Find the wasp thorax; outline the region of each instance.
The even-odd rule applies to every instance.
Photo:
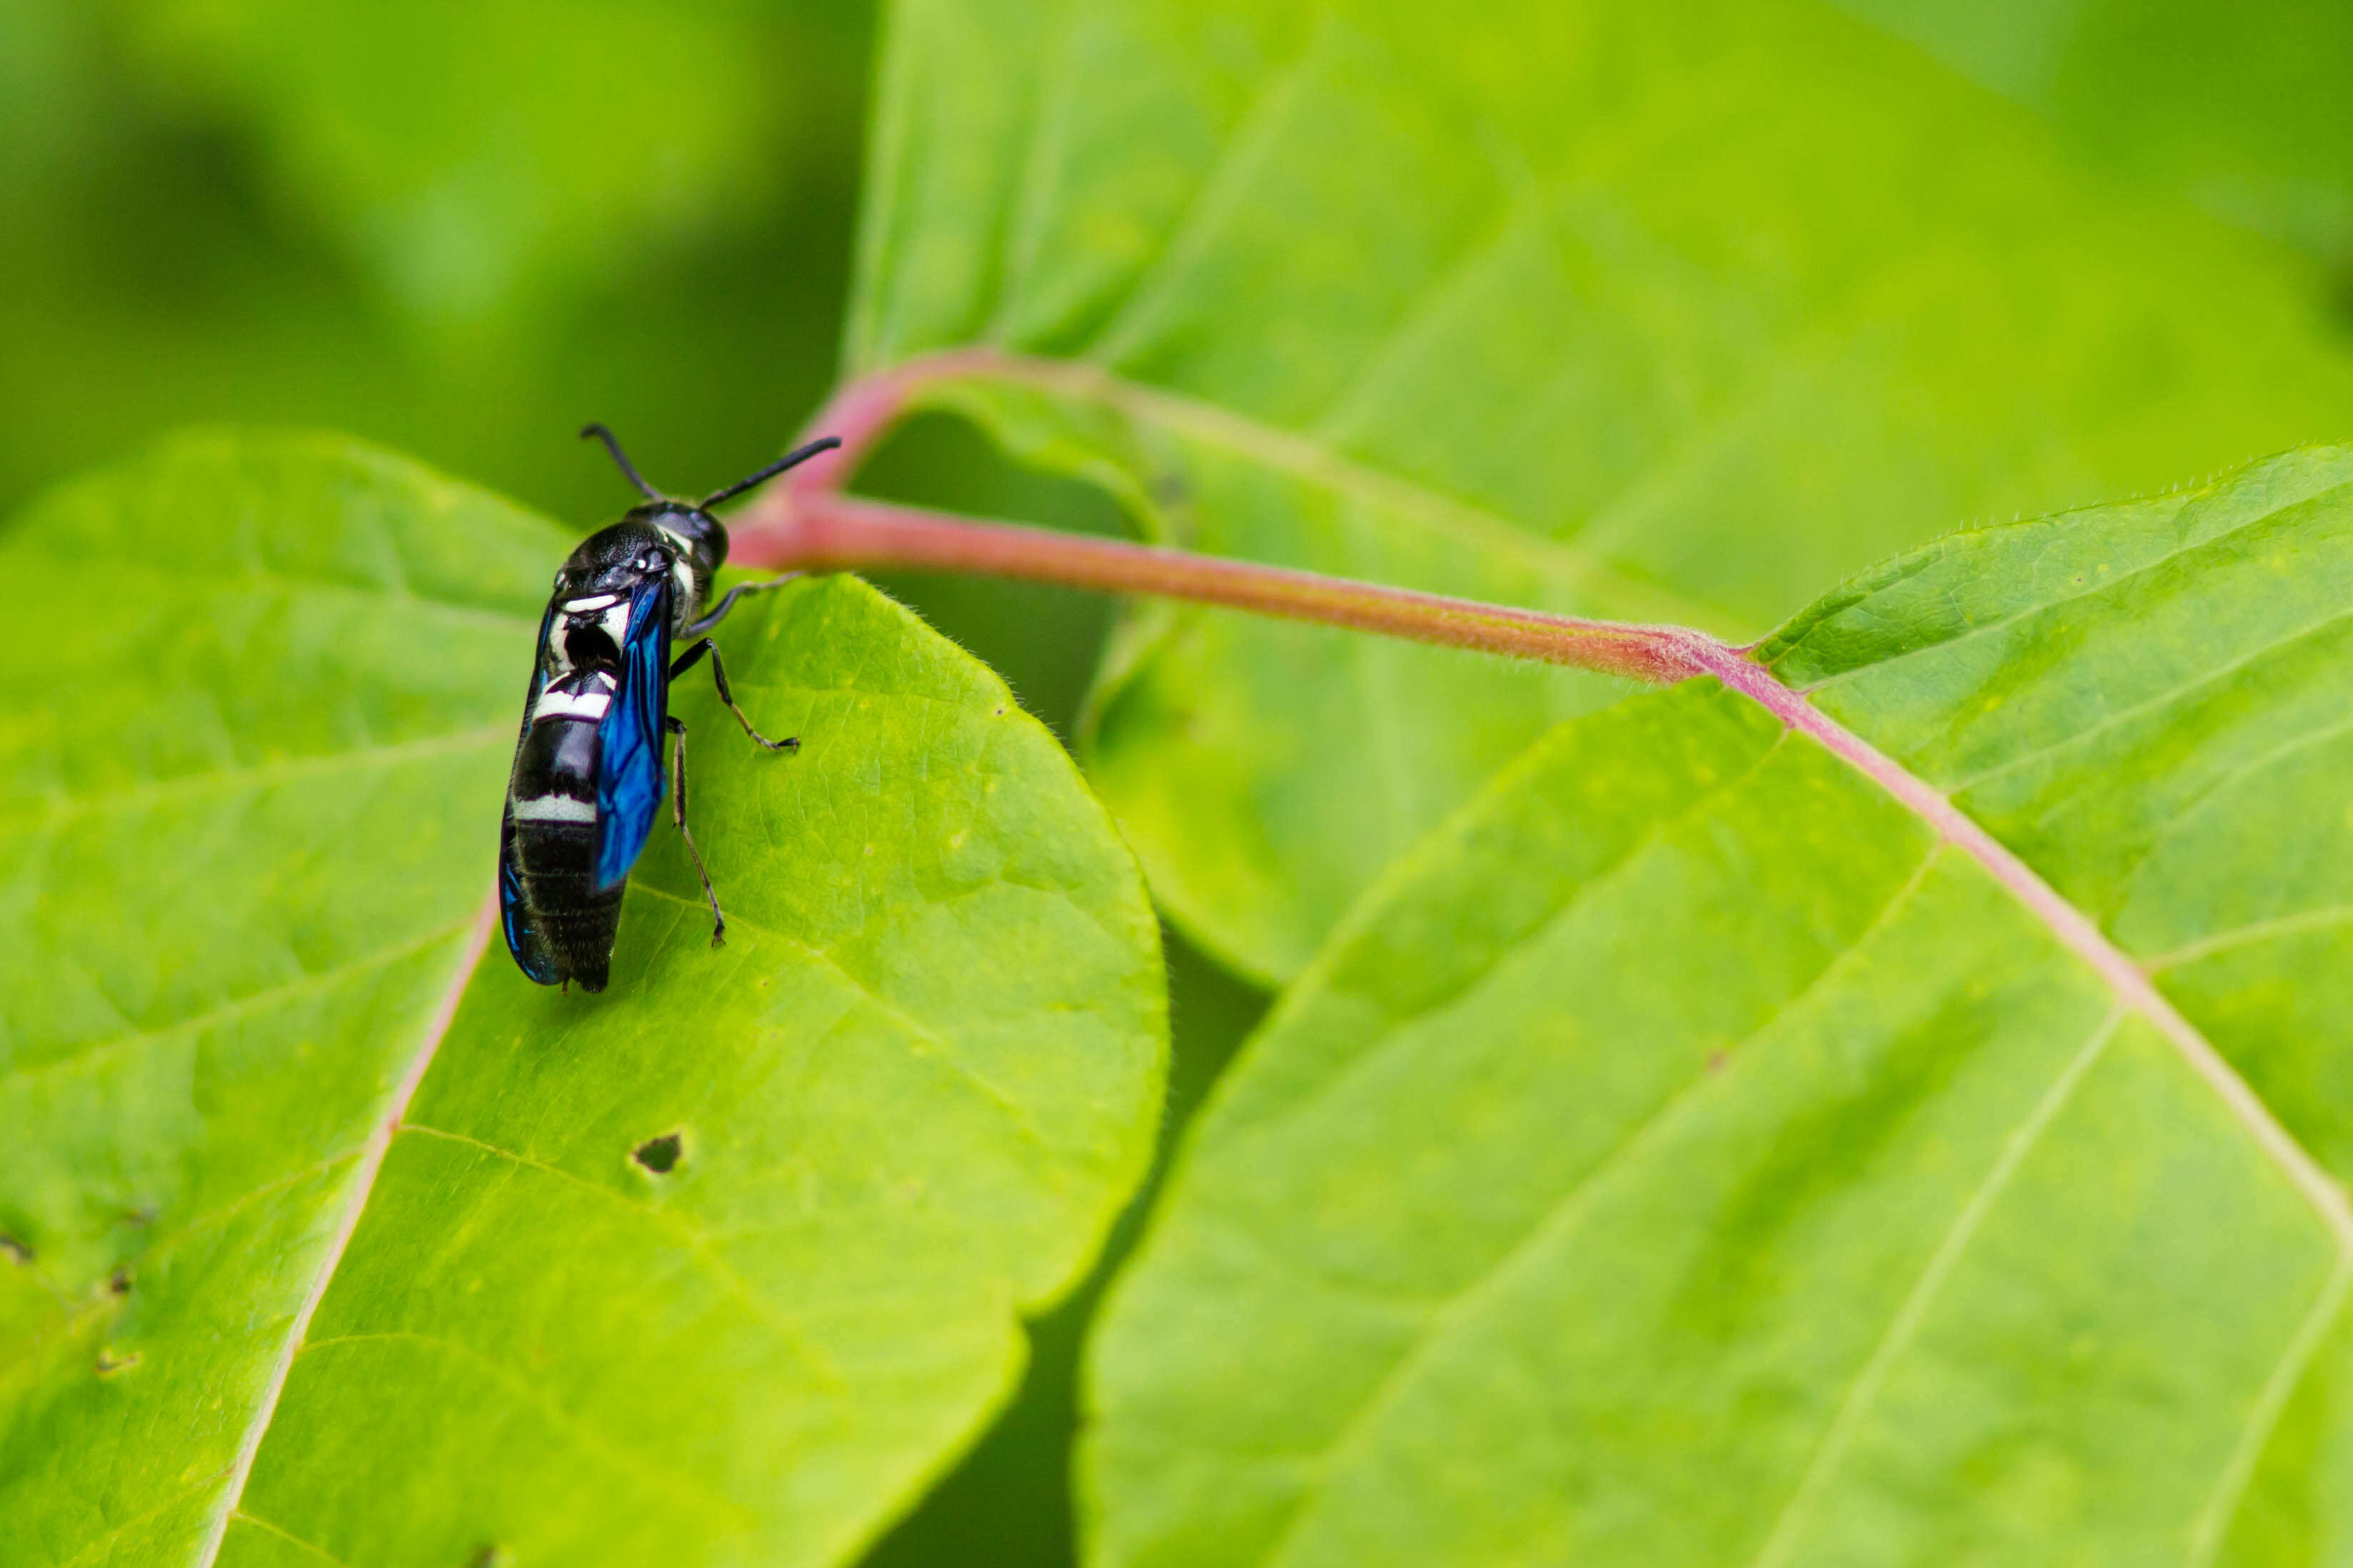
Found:
[[[632,509],[627,520],[642,521],[687,547],[708,570],[715,572],[726,563],[730,542],[726,528],[715,517],[697,508],[670,502]]]

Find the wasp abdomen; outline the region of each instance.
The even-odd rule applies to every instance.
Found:
[[[598,845],[596,793],[601,705],[592,712],[570,710],[586,693],[566,693],[551,687],[518,751],[513,775],[513,852],[535,928],[552,950],[565,976],[593,992],[604,989],[619,918],[623,886],[600,890],[596,884]]]

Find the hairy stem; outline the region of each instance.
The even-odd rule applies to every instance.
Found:
[[[969,349],[852,382],[811,425],[811,434],[839,436],[841,449],[815,458],[774,484],[733,524],[733,562],[766,569],[931,569],[1002,576],[1119,593],[1146,594],[1664,683],[1704,673],[1738,651],[1710,637],[1681,627],[1598,621],[1422,593],[1238,560],[971,518],[845,495],[840,488],[926,380],[962,374],[1003,373],[1011,362],[992,351]]]
[[[1540,660],[1656,682],[1672,682],[1703,672],[1711,653],[1728,651],[1714,639],[1683,628],[1596,621],[1428,594],[1236,560],[1002,522],[986,521],[818,489],[800,490],[736,530],[732,557],[740,565],[770,568],[914,568],[974,573],[1124,593],[1147,594],[1490,653]]]

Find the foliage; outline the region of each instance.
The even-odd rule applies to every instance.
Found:
[[[1948,0],[1836,0],[1845,10],[1916,42],[1973,79],[2043,112],[2090,161],[2191,197],[2211,212],[2299,245],[2341,266],[2353,259],[2353,105],[2333,89],[2334,77],[2353,57],[2353,13],[2325,0],[2268,0],[2253,10],[2223,9],[2187,0],[2088,0],[2075,5],[1952,3]]]
[[[892,0],[862,175],[863,6],[439,5],[301,11],[266,0],[0,0],[0,501],[192,417],[342,424],[540,503],[563,527],[344,438],[201,435],[26,507],[0,533],[18,601],[0,680],[0,1500],[32,1563],[225,1563],[849,1562],[967,1448],[874,1563],[1058,1562],[1069,1488],[1095,1562],[2310,1560],[2341,1531],[2348,1164],[2342,612],[2352,463],[2319,449],[2158,495],[2249,454],[2347,435],[2345,26],[2327,7],[1955,6],[1930,0],[1524,4]],[[1078,746],[1168,919],[1278,998],[1150,1209],[1111,1223],[1145,1177],[1173,1009],[1172,1125],[1207,1089],[1261,998],[1178,947],[1167,996],[1134,868],[1060,751],[990,674],[881,595],[843,578],[754,600],[725,630],[740,694],[807,750],[760,758],[691,682],[698,831],[737,926],[709,952],[683,855],[660,835],[632,892],[613,993],[551,997],[471,952],[536,601],[560,552],[621,493],[567,433],[600,416],[681,489],[737,474],[822,397],[839,339],[851,391],[898,377],[914,417],[859,477],[863,490],[1494,598],[1757,635],[1841,574],[1760,657],[1886,761],[1875,778],[1712,686],[1657,692],[1209,611],[1101,607],[1060,590],[888,580]]]
[[[2342,1054],[2353,970],[2353,837],[2341,805],[2353,689],[2353,453],[2282,458],[2195,494],[1956,535],[1836,593],[1767,644],[1772,667],[1986,823],[2161,984],[2195,1034],[2105,983],[2081,942],[1843,761],[1708,683],[1633,700],[1557,730],[1397,868],[1280,1005],[1196,1127],[1150,1240],[1100,1332],[1092,1470],[1104,1563],[1387,1563],[2216,1560],[2261,1561],[2305,1508],[2333,1519],[2326,1458],[2345,1438],[2330,1392],[2345,1374],[2353,1220],[2337,1183],[2353,1171]]]
[[[1034,363],[943,365],[917,395],[974,415],[1025,458],[1113,482],[1149,534],[1209,550],[1483,598],[1754,635],[1843,573],[1962,519],[2104,500],[2329,431],[2353,396],[2353,362],[2318,332],[2309,279],[2198,215],[2084,178],[2031,121],[1837,14],[1810,4],[1518,4],[1453,10],[1375,5],[1125,5],[1075,0],[911,0],[889,34],[849,350],[853,368],[878,369],[975,342],[1037,357]],[[1174,920],[1247,973],[1288,977],[1374,874],[1553,721],[1618,695],[1599,681],[1537,680],[1487,661],[1219,615],[1149,610],[1133,626],[1099,692],[1089,763]]]
[[[1018,1321],[1068,1290],[1140,1172],[1155,1129],[1165,1025],[1156,932],[1132,864],[1061,751],[993,676],[869,588],[842,578],[769,595],[724,628],[737,693],[769,728],[805,738],[793,758],[752,753],[707,690],[686,693],[702,843],[733,909],[728,947],[713,952],[694,876],[674,837],[659,842],[631,884],[613,990],[599,999],[539,990],[497,952],[475,967],[501,790],[556,531],[499,502],[335,439],[200,439],[55,497],[12,531],[6,575],[46,586],[11,672],[54,700],[8,736],[5,779],[0,1170],[0,1316],[15,1346],[0,1421],[0,1489],[14,1540],[47,1560],[185,1561],[227,1531],[222,1562],[253,1561],[290,1539],[337,1558],[458,1563],[491,1545],[541,1562],[606,1552],[828,1563],[855,1549],[1008,1394],[1022,1358]]]

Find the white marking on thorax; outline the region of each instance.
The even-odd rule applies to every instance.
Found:
[[[695,594],[695,581],[691,562],[683,552],[673,558],[670,574],[673,586],[673,611],[674,627],[682,627],[702,609]]]
[[[577,626],[600,626],[617,650],[624,647],[631,608],[622,595],[598,595],[593,600],[566,602],[548,637],[550,676],[559,678],[574,670],[567,642],[570,632]],[[575,613],[575,605],[589,606]]]
[[[555,795],[514,801],[512,810],[514,818],[519,821],[593,823],[596,820],[597,813],[595,803]]]

